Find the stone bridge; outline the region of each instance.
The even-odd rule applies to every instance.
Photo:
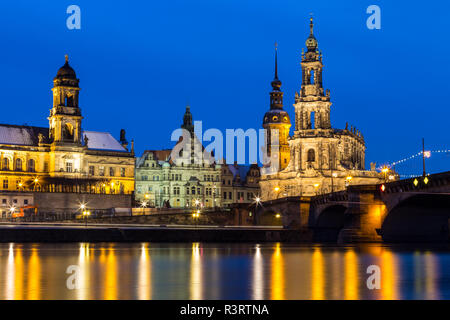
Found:
[[[312,240],[324,242],[359,242],[366,241],[409,242],[449,241],[450,209],[450,171],[438,174],[375,185],[349,186],[346,190],[312,197],[289,197],[263,202],[255,208],[255,224],[280,224],[287,228],[296,228],[310,231]]]

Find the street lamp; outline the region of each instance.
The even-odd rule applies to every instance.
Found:
[[[87,221],[89,214],[90,216],[90,211],[86,210],[85,209],[82,213],[85,220],[85,227],[87,227]]]
[[[200,215],[200,210],[198,210],[192,214],[193,217],[195,222],[195,226],[197,227],[197,223]]]
[[[387,173],[389,172],[389,168],[385,166],[385,167],[382,168],[381,172],[384,173],[384,178],[386,182],[387,180]]]
[[[352,180],[352,176],[347,176],[346,179],[345,183],[346,187],[350,184]]]
[[[316,191],[316,196],[318,193],[318,189],[320,185],[319,183],[316,183],[313,185]]]
[[[278,186],[277,185],[274,189],[274,190],[277,194],[276,198],[278,199],[280,190],[280,187]]]
[[[13,218],[13,214],[15,213],[15,207],[13,206],[11,206],[9,210],[10,212],[11,218]]]

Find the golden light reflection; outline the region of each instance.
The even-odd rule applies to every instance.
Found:
[[[152,294],[151,271],[152,273],[151,266],[151,258],[149,252],[148,243],[143,243],[141,247],[141,252],[139,265],[138,278],[138,300],[150,300]]]
[[[435,280],[439,278],[437,266],[436,255],[428,251],[424,255],[425,277],[426,280],[425,285],[425,290],[426,294],[425,298],[428,299],[435,300],[440,299],[439,294],[439,290],[436,286],[437,282]]]
[[[358,276],[358,259],[356,254],[353,248],[346,251],[345,256],[345,300],[354,300],[358,299],[358,285],[359,281]]]
[[[332,256],[331,258],[332,268],[330,268],[331,276],[332,289],[331,298],[337,300],[342,299],[342,287],[339,285],[342,281],[341,273],[342,271],[342,257],[340,253],[340,252],[335,251]]]
[[[28,291],[27,299],[32,300],[40,300],[40,278],[41,274],[40,265],[40,259],[38,255],[38,249],[33,246],[31,255],[29,259],[27,271],[28,275],[28,282],[27,293]]]
[[[9,246],[6,273],[6,300],[14,300],[14,288],[15,290],[14,283],[15,278],[14,253],[14,245],[12,242]]]
[[[324,269],[324,260],[321,248],[315,247],[312,256],[312,270],[311,293],[311,300],[324,300],[324,285],[325,281],[324,276],[325,278]]]
[[[106,259],[106,267],[104,271],[105,273],[104,300],[114,300],[118,298],[117,294],[118,290],[117,275],[117,259],[115,253],[115,249],[112,247],[108,248],[108,253]]]
[[[391,251],[387,250],[383,250],[381,257],[381,298],[385,300],[393,300],[398,299],[397,295],[396,280],[396,260],[394,256]]]
[[[284,268],[283,257],[281,253],[280,243],[277,243],[274,252],[272,256],[272,263],[271,286],[271,300],[283,300],[284,298],[285,281],[284,274]]]
[[[202,282],[202,267],[201,260],[200,247],[199,243],[193,243],[192,246],[191,271],[190,269],[190,300],[202,300],[203,296],[202,287],[203,283]]]
[[[252,287],[253,295],[252,299],[255,300],[263,300],[264,298],[263,292],[264,290],[263,266],[263,262],[261,252],[259,245],[257,245],[253,260],[253,280]]]
[[[21,246],[17,246],[15,250],[14,263],[14,269],[15,275],[14,280],[14,299],[17,300],[22,300],[23,298],[23,288],[24,276],[23,278],[24,272],[23,251],[22,247]]]
[[[90,276],[89,263],[90,252],[89,243],[81,243],[79,249],[79,255],[78,264],[79,268],[78,279],[78,283],[80,287],[76,290],[77,298],[81,300],[89,299],[88,295],[89,291]]]

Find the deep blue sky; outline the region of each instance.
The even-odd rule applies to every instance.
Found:
[[[450,116],[449,102],[450,46],[448,39],[450,5],[443,1],[282,1],[245,0],[207,1],[1,1],[0,35],[3,43],[0,52],[0,99],[2,106],[2,123],[48,126],[47,118],[52,101],[51,94],[52,81],[67,52],[81,82],[80,106],[84,115],[83,126],[85,130],[110,131],[117,137],[121,128],[126,128],[128,140],[134,137],[137,155],[144,150],[170,147],[170,133],[180,125],[185,106],[189,101],[195,120],[203,120],[203,128],[261,128],[263,114],[269,107],[270,83],[273,77],[273,47],[276,40],[279,46],[279,76],[283,83],[285,108],[294,120],[293,100],[295,91],[300,89],[300,53],[309,32],[309,13],[313,12],[315,19],[315,33],[324,56],[323,86],[331,90],[333,127],[344,128],[346,120],[360,129],[365,135],[367,167],[370,161],[383,162],[397,160],[420,150],[422,136],[430,148],[450,148],[449,120]],[[66,25],[66,7],[75,3],[81,7],[81,30],[67,30]],[[381,7],[381,30],[369,30],[366,26],[366,7],[374,3]],[[440,168],[449,170],[450,156],[440,161]]]

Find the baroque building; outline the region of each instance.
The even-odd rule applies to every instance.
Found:
[[[228,207],[234,203],[250,203],[260,194],[259,183],[260,172],[256,164],[249,166],[239,166],[235,164],[218,164],[211,153],[205,152],[203,146],[194,133],[193,121],[189,106],[187,105],[181,128],[189,132],[191,145],[179,152],[177,148],[181,143],[181,138],[173,149],[159,150],[150,150],[144,151],[143,155],[137,158],[136,165],[136,201],[144,206],[155,207],[190,208],[219,208]],[[184,151],[184,156],[179,154]],[[179,155],[174,158],[174,154]]]
[[[280,129],[280,140],[279,159],[290,159],[285,167],[282,160],[278,170],[263,173],[260,183],[263,200],[274,199],[285,196],[296,196],[300,195],[309,196],[342,190],[351,184],[375,184],[383,181],[382,176],[371,167],[371,171],[365,171],[365,142],[362,133],[354,127],[346,125],[345,129],[336,129],[331,127],[330,113],[331,105],[329,89],[324,91],[322,73],[323,69],[322,54],[318,49],[318,42],[314,35],[312,17],[310,23],[310,34],[306,41],[306,52],[302,51],[301,59],[302,83],[300,91],[295,93],[295,129],[293,135],[287,138],[290,152],[289,156],[285,156],[285,133],[290,126],[289,118],[283,108],[280,90],[281,83],[278,79],[277,67],[275,67],[275,78],[272,84],[270,111],[265,114],[263,122],[263,128]],[[277,114],[283,115],[284,122]],[[268,143],[268,151],[270,155],[270,143]]]
[[[210,208],[221,207],[221,185],[220,181],[221,165],[216,163],[213,156],[206,152],[198,152],[205,150],[195,135],[190,107],[187,105],[181,126],[191,137],[189,145],[179,152],[174,151],[182,144],[182,137],[172,149],[144,151],[143,155],[137,158],[136,165],[136,200],[145,206],[158,207],[191,208],[200,207]],[[173,157],[174,152],[177,156]]]
[[[87,131],[82,128],[82,114],[79,105],[79,81],[74,70],[70,65],[66,56],[65,64],[59,69],[53,81],[53,104],[48,118],[49,128],[23,125],[0,124],[0,189],[4,192],[23,192],[80,193],[109,194],[132,194],[134,190],[134,159],[133,142],[129,150],[124,130],[121,131],[120,143],[108,132]]]

